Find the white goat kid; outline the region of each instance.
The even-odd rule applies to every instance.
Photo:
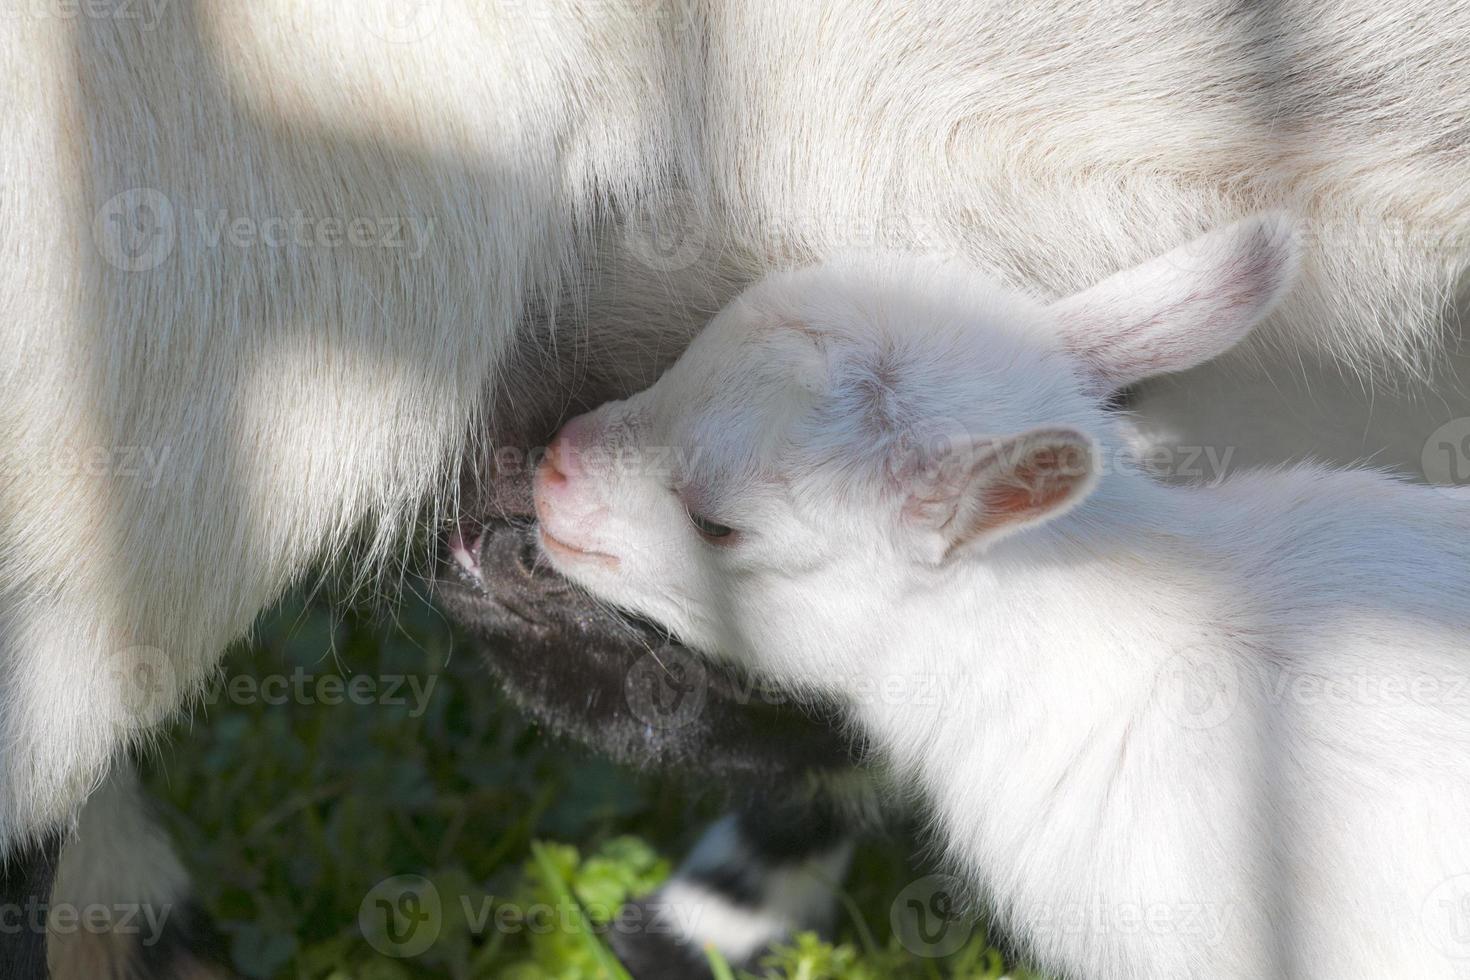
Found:
[[[1040,965],[1076,978],[1467,977],[1470,967],[1445,922],[1470,873],[1470,707],[1452,695],[1470,667],[1464,620],[1470,608],[1470,501],[1462,492],[1406,484],[1384,473],[1303,467],[1242,474],[1215,488],[1167,487],[1144,475],[1127,454],[1128,424],[1104,406],[1117,387],[1197,364],[1234,346],[1272,308],[1295,275],[1298,245],[1288,223],[1270,217],[1241,223],[1050,306],[1002,290],[952,263],[855,258],[766,279],[729,305],[653,388],[571,422],[537,479],[544,550],[556,567],[600,595],[670,625],[685,641],[844,707],[900,774],[911,774],[953,859]],[[630,464],[662,446],[689,464],[677,479]]]

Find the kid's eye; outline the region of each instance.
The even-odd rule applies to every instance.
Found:
[[[707,538],[716,540],[730,537],[734,533],[734,529],[704,517],[690,510],[689,512],[690,521],[699,533]]]

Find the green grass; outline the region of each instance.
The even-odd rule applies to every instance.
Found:
[[[392,618],[338,615],[295,598],[264,619],[253,644],[234,651],[205,705],[177,724],[163,750],[146,765],[151,787],[194,874],[202,900],[221,925],[233,965],[244,977],[304,980],[482,980],[617,980],[624,975],[600,938],[619,905],[656,885],[725,801],[694,786],[621,770],[577,747],[544,736],[505,703],[477,662],[477,651],[428,605],[408,599]],[[959,951],[941,960],[912,956],[890,935],[889,910],[902,887],[924,874],[910,867],[908,844],[890,841],[864,844],[845,894],[847,915],[835,947],[805,935],[774,955],[757,976],[806,980],[952,980],[1013,976],[978,929]],[[413,958],[384,954],[409,949],[370,924],[379,907],[421,920],[432,942]],[[372,678],[377,694],[360,685],[351,699],[323,677]],[[390,692],[395,677],[414,678],[420,687]],[[733,974],[717,959],[717,976]],[[367,906],[367,935],[358,914]]]

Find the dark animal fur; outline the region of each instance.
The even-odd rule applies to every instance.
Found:
[[[484,523],[480,559],[484,580],[495,584],[493,594],[467,576],[447,572],[436,588],[442,604],[481,641],[485,664],[523,710],[550,731],[575,739],[629,766],[721,774],[758,781],[802,777],[814,771],[846,769],[854,760],[854,749],[832,726],[792,705],[766,703],[737,677],[716,668],[648,625],[634,622],[594,602],[537,559],[534,533],[528,520],[496,518]],[[703,699],[694,711],[667,704],[667,723],[660,722],[658,701],[683,697]]]
[[[43,840],[18,847],[0,856],[0,977],[4,980],[47,980],[46,939],[44,911],[49,902],[61,845],[61,834],[57,832],[46,836]]]

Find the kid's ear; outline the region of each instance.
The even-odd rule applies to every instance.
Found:
[[[942,564],[959,553],[984,550],[1007,535],[1058,517],[1084,499],[1091,492],[1098,475],[1093,441],[1079,431],[1063,428],[1044,428],[1009,437],[966,439],[945,449],[938,457],[928,461],[922,471],[907,474],[908,490],[901,517],[907,528],[918,536],[923,555],[935,564]]]
[[[1300,244],[1292,218],[1275,212],[1250,218],[1202,237],[1178,249],[1109,278],[1094,287],[1053,304],[1066,345],[1091,367],[1102,391],[1109,393],[1154,375],[1185,370],[1212,359],[1238,344],[1275,306],[1295,280],[1300,260]]]

